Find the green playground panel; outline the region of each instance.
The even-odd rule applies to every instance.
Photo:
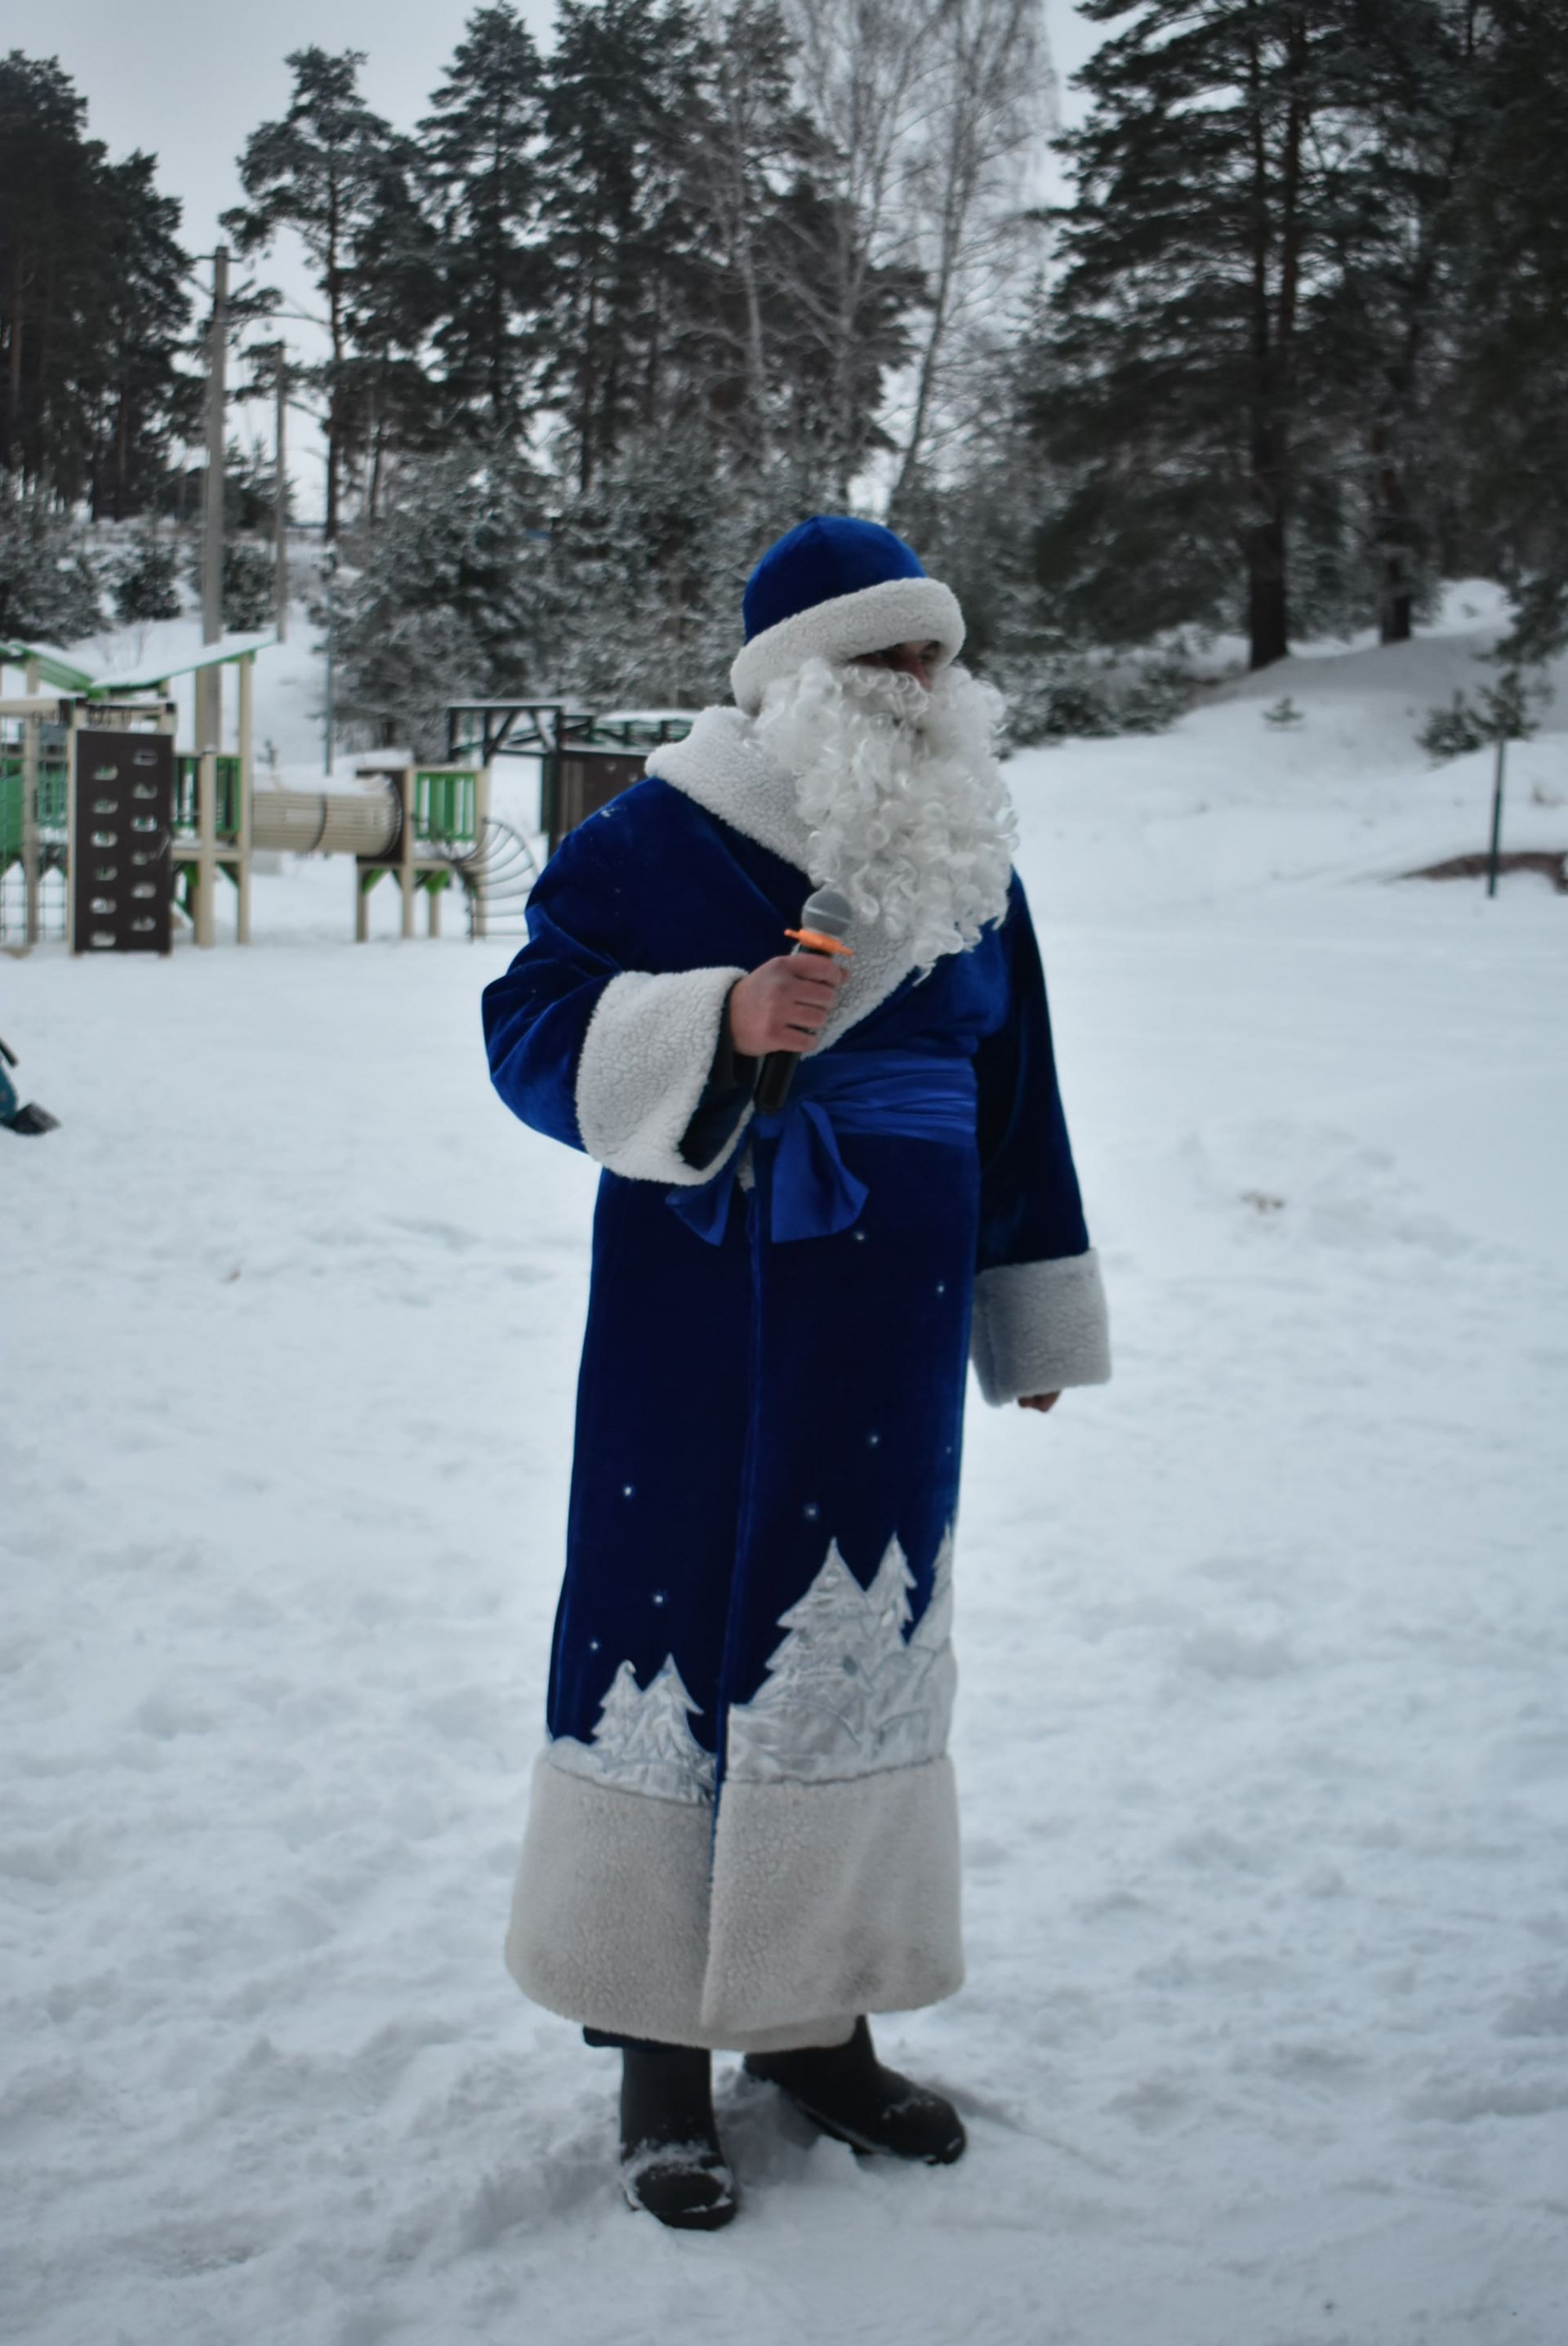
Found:
[[[0,756],[0,862],[7,863],[19,858],[22,852],[25,767],[20,756],[13,752]],[[66,770],[64,763],[45,760],[40,765],[38,775],[38,824],[41,833],[64,835],[67,827]]]
[[[217,834],[221,838],[238,839],[239,825],[240,781],[241,760],[237,754],[219,754],[215,760],[215,816]],[[198,752],[176,753],[173,831],[178,835],[197,833],[199,829],[199,801],[200,757]]]
[[[473,842],[476,832],[476,774],[471,768],[415,768],[413,789],[414,831],[416,840],[439,844],[460,844]]]

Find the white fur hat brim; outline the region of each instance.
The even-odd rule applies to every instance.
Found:
[[[769,685],[796,672],[809,658],[822,658],[834,667],[903,642],[934,641],[942,648],[936,666],[945,666],[961,652],[966,633],[959,601],[946,586],[930,576],[891,579],[815,605],[756,635],[737,656],[729,674],[736,704],[749,716],[759,713]]]

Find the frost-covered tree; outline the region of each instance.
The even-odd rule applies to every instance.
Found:
[[[403,457],[392,465],[381,519],[354,532],[347,544],[352,567],[341,574],[335,596],[335,643],[344,677],[344,711],[372,740],[435,754],[444,743],[443,711],[448,700],[537,689],[551,680],[539,673],[549,614],[544,573],[546,542],[539,485],[529,469],[503,452],[463,448],[439,455]]]
[[[133,624],[158,621],[178,617],[182,607],[178,583],[177,547],[173,539],[144,527],[138,529],[123,548],[113,572],[113,587],[116,614],[121,621]]]
[[[739,646],[738,612],[747,575],[767,545],[809,507],[784,456],[765,468],[725,460],[697,418],[634,435],[600,472],[590,493],[569,501],[554,522],[549,540],[550,624],[555,672],[562,685],[593,703],[691,708],[728,696],[728,670]]]
[[[16,479],[0,474],[0,635],[48,644],[70,644],[95,633],[102,624],[101,586],[97,566],[69,514],[42,489],[24,487]]]

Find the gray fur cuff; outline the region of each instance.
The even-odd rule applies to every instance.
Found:
[[[994,1406],[1073,1386],[1107,1382],[1111,1373],[1106,1305],[1097,1254],[1092,1249],[1082,1255],[990,1269],[978,1273],[975,1287],[971,1353],[984,1399]]]
[[[583,1144],[589,1156],[620,1176],[694,1187],[709,1178],[738,1142],[748,1114],[717,1159],[699,1168],[686,1162],[679,1148],[708,1083],[729,990],[746,973],[738,968],[712,968],[673,974],[624,973],[606,986],[585,1035],[576,1075],[575,1107]]]

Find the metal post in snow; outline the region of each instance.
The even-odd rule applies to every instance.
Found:
[[[1500,732],[1497,738],[1487,888],[1488,898],[1495,897],[1498,879],[1501,828],[1503,798],[1505,757],[1507,740],[1506,733]]]

